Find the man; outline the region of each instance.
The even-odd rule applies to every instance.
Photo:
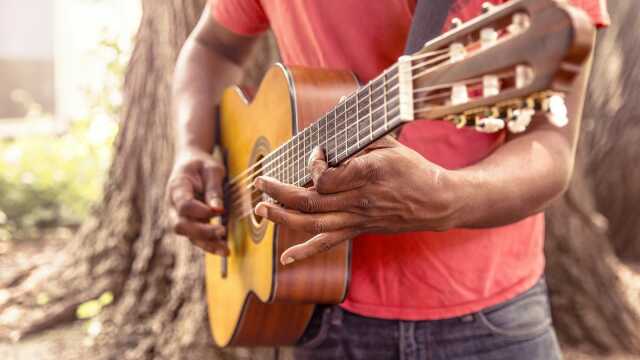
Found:
[[[541,211],[567,187],[572,170],[589,67],[588,61],[567,97],[570,124],[561,130],[538,118],[523,135],[483,134],[457,129],[445,122],[418,121],[404,126],[397,140],[387,137],[377,142],[362,155],[336,168],[328,168],[320,148],[309,162],[315,186],[309,191],[262,177],[255,184],[283,205],[260,203],[254,211],[274,222],[301,229],[315,229],[318,234],[306,243],[286,250],[281,260],[285,264],[300,260],[353,237],[352,280],[346,301],[339,306],[319,307],[295,352],[299,358],[410,359],[556,359],[561,357],[551,322],[543,269],[544,218]],[[224,88],[240,80],[242,66],[253,48],[257,35],[270,27],[274,32],[285,64],[352,70],[364,83],[394,62],[402,54],[416,0],[360,0],[287,1],[277,0],[219,0],[211,2],[182,50],[176,69],[174,88],[177,124],[177,158],[167,191],[176,215],[174,230],[208,252],[226,254],[223,226],[209,224],[209,219],[222,211],[223,166],[211,159],[214,135],[214,102]],[[454,4],[450,15],[466,20],[480,14],[481,1],[461,0]],[[600,26],[607,22],[606,8],[599,0],[576,0]]]

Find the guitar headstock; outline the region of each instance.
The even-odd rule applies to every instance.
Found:
[[[506,128],[515,133],[524,131],[536,111],[548,111],[550,121],[558,126],[564,126],[568,120],[563,98],[591,51],[594,27],[588,16],[582,11],[559,0],[515,0],[499,6],[484,5],[485,14],[464,24],[460,22],[450,31],[429,42],[416,54],[401,57],[398,63],[398,77],[400,97],[400,112],[407,121],[413,118],[432,119],[443,118],[460,126],[473,126],[481,132],[494,132]],[[411,101],[402,101],[403,95],[408,96]]]

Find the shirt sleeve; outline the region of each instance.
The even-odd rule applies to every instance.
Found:
[[[570,0],[570,3],[585,10],[591,17],[596,25],[600,27],[606,26],[610,24],[610,19],[609,14],[607,8],[607,0]]]
[[[209,0],[209,4],[212,15],[217,22],[231,31],[241,35],[257,35],[269,28],[269,20],[259,0]]]

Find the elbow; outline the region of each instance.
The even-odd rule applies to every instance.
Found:
[[[547,203],[561,197],[568,190],[572,180],[575,161],[573,151],[567,150],[554,164],[556,165],[551,169],[550,176],[547,178],[550,179],[546,198],[548,199]]]

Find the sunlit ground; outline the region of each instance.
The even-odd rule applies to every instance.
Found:
[[[0,80],[0,123],[0,300],[7,295],[2,281],[13,272],[29,263],[48,263],[65,244],[89,212],[93,203],[100,198],[102,183],[111,159],[111,147],[118,128],[118,113],[122,103],[121,85],[140,13],[138,0],[1,0],[0,5]],[[17,344],[0,343],[0,359],[49,359],[68,358],[91,343],[92,334],[97,331],[90,319],[60,329],[55,329]],[[91,318],[96,307],[93,303],[76,310],[79,318]],[[37,303],[48,301],[43,297],[36,299]],[[100,301],[108,302],[108,294]]]

